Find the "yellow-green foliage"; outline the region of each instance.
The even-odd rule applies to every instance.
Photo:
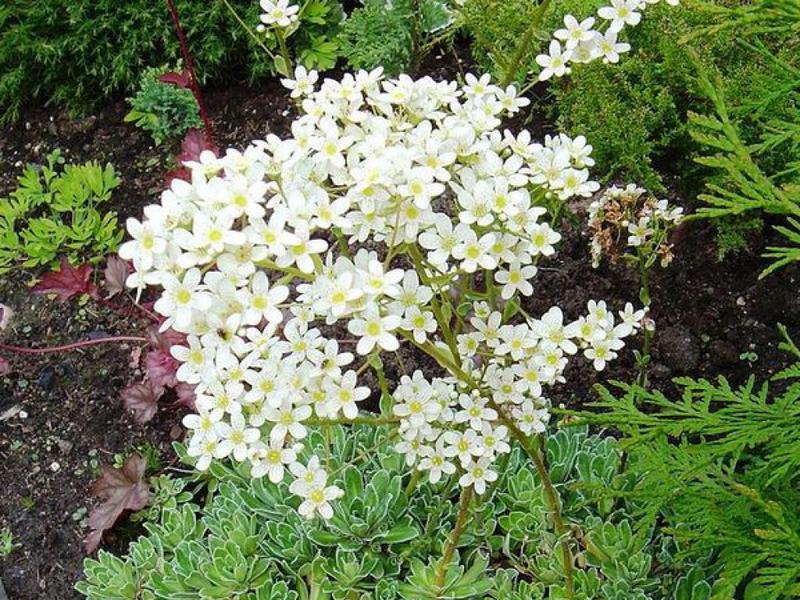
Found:
[[[52,264],[62,255],[74,262],[81,260],[98,260],[116,249],[123,235],[114,212],[101,212],[100,205],[109,200],[113,189],[118,186],[119,180],[112,164],[103,167],[95,162],[59,167],[64,162],[58,151],[48,156],[48,164],[40,168],[29,164],[18,179],[18,188],[6,199],[0,199],[0,274],[18,266],[29,267]]]

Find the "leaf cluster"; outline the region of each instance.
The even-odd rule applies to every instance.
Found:
[[[101,205],[109,200],[113,191],[120,183],[112,164],[101,165],[96,162],[89,162],[79,165],[62,165],[64,161],[59,152],[55,151],[48,156],[46,165],[40,167],[32,164],[27,165],[18,180],[18,188],[0,202],[0,274],[17,266],[30,267],[54,264],[58,256],[66,256],[71,262],[77,262],[82,258],[97,260],[116,249],[123,235],[114,212],[101,212]]]
[[[166,3],[147,0],[8,0],[0,5],[0,120],[17,119],[21,107],[32,100],[67,108],[79,113],[88,112],[113,95],[134,92],[146,67],[165,63],[174,65],[180,58],[180,49]],[[223,1],[184,0],[177,3],[183,28],[194,59],[196,73],[201,83],[255,80],[274,73],[274,66],[258,43],[239,23]],[[335,48],[331,45],[342,13],[339,0],[310,0],[306,5],[303,25],[291,40],[295,53],[306,66],[329,68],[336,60]],[[251,0],[227,0],[245,23],[258,23],[261,7]]]
[[[200,119],[198,106],[190,90],[185,88],[161,82],[158,78],[171,69],[165,68],[151,68],[143,72],[137,93],[128,100],[132,110],[125,116],[125,122],[132,122],[149,133],[157,145],[174,142],[182,138],[189,128],[201,128],[202,124]]]
[[[796,426],[800,411],[800,362],[775,376],[773,382],[756,385],[753,377],[737,388],[721,377],[716,381],[685,379],[675,380],[684,392],[675,400],[656,390],[646,390],[636,386],[617,384],[618,393],[602,387],[600,401],[593,406],[602,412],[584,414],[585,420],[615,427],[623,434],[622,445],[628,449],[630,470],[638,478],[635,488],[626,492],[640,519],[639,529],[646,531],[655,525],[669,532],[682,546],[682,555],[694,561],[710,558],[719,573],[708,596],[712,600],[725,600],[735,597],[776,600],[796,597],[800,589],[800,568],[794,558],[800,550],[800,494],[797,487],[797,474],[800,463],[800,432]],[[800,358],[795,346],[788,342],[784,346]]]
[[[351,68],[371,70],[381,65],[387,74],[394,75],[407,70],[421,59],[422,37],[446,26],[450,20],[450,14],[444,3],[437,0],[399,0],[388,3],[383,0],[365,0],[364,5],[353,10],[342,25],[338,38],[341,53]]]
[[[563,597],[556,538],[549,535],[542,488],[533,466],[515,450],[495,494],[475,505],[452,562],[445,569],[441,586],[436,577],[447,533],[455,523],[457,483],[452,477],[435,485],[419,483],[415,488],[402,456],[393,450],[394,434],[387,429],[357,426],[347,431],[340,427],[310,433],[304,452],[319,454],[346,496],[335,503],[331,521],[302,520],[286,484],[250,479],[246,466],[213,462],[208,473],[160,483],[152,497],[169,509],[150,509],[144,525],[148,534],[132,543],[126,555],[118,557],[104,551],[85,563],[85,578],[76,588],[92,600],[218,599],[283,600],[310,598],[384,600],[456,599],[532,600]],[[565,511],[585,546],[585,568],[578,570],[576,599],[589,600],[667,599],[678,586],[677,559],[671,558],[676,575],[655,574],[656,551],[672,556],[647,535],[637,534],[624,505],[602,490],[631,483],[622,473],[621,452],[612,439],[603,440],[578,428],[552,436],[547,452],[557,484],[565,499]],[[704,578],[693,574],[692,587]]]

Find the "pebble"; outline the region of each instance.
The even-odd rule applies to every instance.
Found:
[[[739,306],[745,306],[746,304],[745,298],[743,296],[739,296],[736,301],[736,304]]]
[[[669,368],[679,372],[689,372],[698,366],[700,358],[700,345],[698,340],[687,328],[681,325],[673,325],[656,334],[656,345],[659,359]]]
[[[59,471],[61,467],[59,463],[55,461],[50,464],[50,470],[54,472],[58,472]]]

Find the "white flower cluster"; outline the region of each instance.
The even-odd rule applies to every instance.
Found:
[[[341,347],[352,342],[358,355],[397,350],[401,342],[442,358],[444,337],[453,362],[458,347],[473,348],[466,356],[492,351],[482,381],[501,390],[510,381],[509,404],[524,431],[540,430],[547,418],[534,381],[558,381],[567,355],[577,348],[569,339],[577,337],[599,369],[611,358],[634,323],[616,325],[600,303],[594,306],[599,313],[562,328],[559,311],[529,325],[501,326],[500,313],[476,305],[472,332],[455,338],[451,328],[459,316],[450,303],[456,288],[475,289],[481,281],[493,308],[501,302],[493,283],[500,285],[502,300],[529,293],[538,258],[552,254],[560,235],[540,219],[544,197],[590,196],[600,186],[589,179],[590,149],[583,138],[548,137],[543,144],[531,142],[530,133],[500,133],[501,119],[529,103],[512,86],[502,90],[485,77],[466,76],[466,85],[405,77],[385,81],[380,70],[325,80],[315,92],[316,75],[298,67],[294,80],[285,82],[303,107],[286,140],[271,136],[241,151],[230,149],[220,158],[208,151],[187,165],[192,181],[174,180],[159,204],[145,207],[143,223],[131,218],[126,226],[133,239],[122,245],[119,255],[135,264],[127,285],[134,287],[158,286],[163,290],[153,309],[165,318],[164,326],[186,334],[187,344],[171,348],[180,364],[177,380],[196,386],[196,413],[183,421],[191,431],[188,450],[202,470],[223,457],[251,463],[252,474],[280,482],[288,468],[295,477],[292,489],[305,499],[300,511],[307,516],[330,513],[328,501],[339,495],[316,460],[304,467],[297,462],[298,445],[313,422],[354,419],[370,390],[357,384],[357,374],[371,363],[350,370],[356,356]],[[482,441],[476,464],[487,464],[492,438],[501,452],[505,435],[478,398],[447,382],[433,385],[444,404],[414,425],[420,436],[430,435],[431,423],[453,409],[455,423],[466,423]],[[414,393],[401,382],[397,401],[404,406]],[[475,486],[492,475],[471,470]],[[477,419],[471,417],[475,404],[482,407]],[[528,381],[529,393],[521,391],[520,380]]]
[[[636,26],[641,20],[642,12],[648,5],[657,3],[661,0],[611,0],[611,4],[598,9],[597,16],[608,24],[604,32],[594,28],[596,19],[592,17],[579,21],[572,15],[565,15],[564,20],[564,28],[557,30],[554,34],[555,39],[550,41],[548,53],[537,56],[535,61],[542,69],[539,74],[539,80],[543,81],[554,77],[560,77],[570,72],[570,63],[588,63],[601,58],[606,63],[618,63],[620,54],[630,51],[631,47],[626,43],[618,41],[618,34],[627,26]],[[679,5],[679,0],[665,0],[668,4],[675,6]]]
[[[562,311],[554,306],[539,319],[520,324],[502,324],[502,315],[484,302],[476,302],[472,308],[474,314],[469,321],[472,331],[458,336],[459,355],[463,360],[462,369],[475,384],[469,385],[454,377],[438,378],[428,381],[420,371],[403,377],[395,393],[394,413],[401,418],[402,441],[397,444],[397,450],[406,455],[406,463],[428,473],[431,484],[439,481],[442,475],[456,473],[456,462],[461,468],[460,485],[473,485],[476,493],[483,494],[487,483],[497,479],[497,472],[491,468],[496,456],[510,451],[508,421],[525,435],[543,432],[550,417],[548,410],[550,402],[543,392],[545,387],[564,381],[563,373],[569,358],[581,349],[597,370],[602,370],[624,345],[623,339],[641,328],[646,313],[629,304],[620,312],[618,324],[604,302],[589,301],[586,316],[565,324]]]
[[[614,259],[625,250],[618,244],[624,236],[626,246],[632,249],[646,248],[648,254],[660,257],[662,266],[667,266],[672,260],[673,256],[667,239],[669,231],[683,220],[683,208],[670,206],[666,199],[658,199],[647,194],[646,190],[633,184],[629,184],[624,188],[612,186],[590,204],[588,210],[589,226],[593,233],[590,248],[593,266],[598,267],[603,255],[607,255]]]
[[[299,6],[294,4],[290,4],[288,0],[260,0],[260,5],[263,12],[260,17],[261,23],[257,26],[257,30],[261,32],[265,31],[267,27],[285,29],[299,20]]]

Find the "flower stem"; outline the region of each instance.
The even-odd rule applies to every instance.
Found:
[[[189,75],[189,83],[190,89],[198,105],[200,116],[203,122],[206,135],[208,142],[214,143],[214,131],[195,73],[191,53],[189,49],[185,34],[181,26],[177,8],[173,0],[167,0],[176,33],[178,37],[182,55],[186,69]]]
[[[62,345],[43,348],[28,348],[5,344],[0,344],[0,350],[29,355],[37,355],[69,351],[87,347],[106,343],[127,342],[140,342],[144,343],[148,341],[146,337],[132,336],[109,336],[111,337],[98,338]]]
[[[392,416],[368,416],[364,415],[349,419],[345,417],[335,418],[310,418],[303,421],[304,425],[325,427],[329,427],[339,425],[365,425],[380,426],[399,422],[400,418]]]
[[[567,598],[574,599],[574,591],[573,558],[569,543],[569,530],[561,514],[561,503],[559,495],[552,482],[546,460],[544,437],[539,435],[539,447],[534,446],[530,437],[520,430],[512,419],[508,418],[499,406],[490,398],[486,404],[497,412],[503,424],[507,426],[512,436],[520,445],[533,462],[542,483],[545,498],[555,530],[560,539],[560,543],[564,567],[564,575],[566,586]]]
[[[446,573],[465,525],[469,507],[473,496],[473,487],[469,486],[462,489],[459,502],[459,507],[454,528],[451,533],[445,545],[443,554],[436,568],[435,584],[440,591],[444,584]]]
[[[637,379],[637,383],[641,388],[648,388],[648,368],[650,361],[650,349],[652,341],[653,333],[646,325],[643,328],[643,343],[641,355],[638,358],[638,363],[639,371]],[[638,261],[640,278],[640,300],[643,304],[645,309],[649,309],[651,301],[649,281],[649,270],[647,258],[641,252],[638,257]]]
[[[271,60],[274,60],[275,55],[274,54],[242,19],[235,9],[230,3],[229,0],[221,0],[223,3],[233,15],[237,21],[254,41],[258,45],[267,53]]]
[[[507,69],[501,82],[501,87],[506,87],[512,83],[526,53],[533,40],[537,30],[539,27],[550,4],[551,0],[542,0],[523,37],[516,49],[515,53]]]

